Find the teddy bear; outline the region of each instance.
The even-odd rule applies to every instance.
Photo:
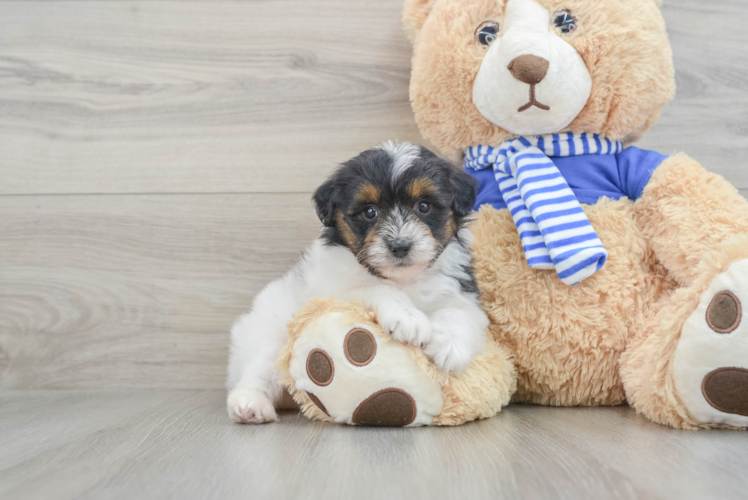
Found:
[[[389,340],[362,311],[330,328],[314,326],[335,312],[320,303],[310,305],[314,321],[297,318],[296,333],[278,364],[292,393],[308,415],[348,423],[393,422],[395,418],[381,416],[404,404],[405,396],[366,413],[375,416],[356,422],[354,402],[338,405],[337,399],[366,400],[379,387],[416,389],[410,380],[432,380],[396,424],[416,423],[418,399],[427,410],[420,422],[452,425],[495,414],[507,401],[559,406],[628,404],[651,421],[681,429],[748,427],[748,322],[742,323],[742,300],[748,300],[748,203],[725,179],[708,171],[685,154],[665,155],[633,146],[657,120],[676,90],[672,54],[658,0],[405,0],[403,20],[413,47],[410,99],[422,136],[478,180],[472,253],[482,306],[489,317],[490,348],[512,364],[474,362],[465,373],[478,369],[477,379],[491,380],[482,370],[493,370],[495,389],[486,395],[465,390],[452,391],[453,398],[468,408],[452,419],[439,419],[439,403],[429,403],[429,393],[448,387],[453,376],[438,373],[416,350],[394,343],[391,348],[412,357],[410,373],[396,371],[393,366],[368,374],[385,382],[359,390],[358,382],[318,399],[327,407],[337,406],[334,419],[304,391],[316,389],[297,365],[305,363],[295,346],[308,339],[301,356],[329,335],[339,347],[353,328],[363,324],[383,344]],[[482,397],[494,398],[492,406],[471,412]],[[355,376],[349,371],[335,374],[334,380]]]
[[[401,427],[406,426],[454,426],[472,420],[494,416],[509,400],[516,387],[516,371],[507,351],[487,331],[486,350],[477,356],[464,372],[450,375],[438,368],[420,348],[398,342],[377,323],[374,313],[365,309],[363,304],[332,297],[313,299],[295,315],[288,327],[289,340],[279,355],[277,366],[281,383],[306,416],[315,419],[346,424]]]
[[[655,122],[675,91],[672,54],[658,0],[406,0],[403,19],[414,48],[410,92],[412,105],[421,133],[451,159],[461,162],[480,182],[473,233],[476,276],[494,338],[509,349],[519,377],[512,401],[552,405],[617,405],[625,402],[650,420],[683,429],[748,426],[748,322],[742,323],[742,300],[748,300],[748,203],[724,178],[709,172],[685,154],[666,156],[632,146]]]

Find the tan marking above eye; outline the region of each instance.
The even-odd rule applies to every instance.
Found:
[[[374,204],[378,203],[381,195],[381,192],[379,188],[371,184],[364,184],[357,189],[355,197],[356,200],[368,203],[372,203]]]
[[[718,333],[724,334],[732,332],[739,326],[742,315],[742,308],[739,299],[731,292],[727,290],[723,290],[716,294],[709,305],[706,314],[706,319],[707,323],[711,329]]]
[[[410,182],[406,188],[409,195],[414,199],[419,199],[427,195],[432,194],[437,192],[436,187],[430,179],[426,178],[419,178]]]

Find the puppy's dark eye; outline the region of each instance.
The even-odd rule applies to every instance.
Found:
[[[554,24],[556,28],[559,28],[562,33],[567,34],[571,33],[576,30],[577,26],[576,19],[574,18],[569,10],[559,10],[554,13]]]
[[[368,206],[362,211],[363,215],[366,219],[371,220],[375,219],[378,215],[378,212],[375,206]]]
[[[495,41],[499,31],[499,24],[495,22],[491,21],[487,21],[480,24],[475,33],[475,41],[480,44],[484,46],[488,46]]]
[[[420,214],[428,214],[431,210],[431,205],[426,202],[422,201],[417,204],[416,209]]]

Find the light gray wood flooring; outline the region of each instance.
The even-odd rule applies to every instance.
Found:
[[[295,414],[285,413],[280,424],[255,427],[232,425],[224,414],[222,389],[230,324],[265,283],[287,271],[320,228],[308,198],[334,165],[383,140],[394,138],[423,143],[407,101],[411,51],[400,24],[401,0],[94,0],[0,1],[0,499],[69,498],[551,498],[745,498],[748,436],[733,432],[682,432],[651,424],[625,408],[565,409],[513,406],[497,418],[455,429],[386,430],[344,428],[311,422]],[[663,11],[669,26],[677,66],[678,95],[640,146],[668,153],[684,150],[748,194],[748,1],[665,0]]]
[[[15,499],[308,499],[518,499],[738,499],[747,497],[748,483],[745,466],[748,455],[748,434],[730,431],[687,432],[668,429],[647,421],[628,408],[554,408],[514,405],[495,418],[455,428],[391,429],[346,427],[308,421],[297,413],[282,412],[280,423],[251,426],[232,424],[226,418],[221,391],[122,390],[118,391],[11,391],[0,393],[0,498]]]
[[[308,198],[334,165],[379,142],[393,137],[422,143],[407,99],[411,49],[400,25],[402,0],[95,1],[0,1],[0,388],[220,388],[223,383],[229,326],[265,283],[287,271],[320,228]],[[748,31],[748,1],[669,0],[664,6],[675,53],[679,94],[641,145],[667,153],[683,150],[748,191]]]

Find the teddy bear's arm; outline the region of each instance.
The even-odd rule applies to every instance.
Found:
[[[646,239],[650,242],[658,259],[681,285],[688,286],[698,277],[697,267],[707,253],[715,251],[722,242],[735,236],[748,234],[748,203],[731,184],[721,176],[707,171],[698,162],[681,153],[667,159],[656,169],[635,206],[637,223]]]

